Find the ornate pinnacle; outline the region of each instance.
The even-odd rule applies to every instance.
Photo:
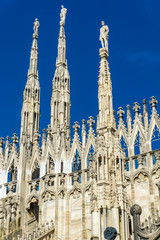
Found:
[[[18,138],[16,133],[14,133],[12,138],[14,146],[16,143],[18,143]]]
[[[152,112],[155,112],[156,110],[157,105],[156,105],[158,102],[154,96],[152,96],[150,101],[151,109],[152,107]]]
[[[84,133],[86,131],[86,127],[85,122],[86,122],[84,118],[82,121],[82,132]]]
[[[80,132],[79,131],[80,126],[78,122],[77,121],[73,124],[76,124],[72,127],[74,128],[74,132],[76,133]]]
[[[138,102],[135,102],[133,108],[135,115],[137,116],[139,113],[140,106],[139,106]]]
[[[147,104],[146,99],[143,99],[143,113],[144,115],[147,111],[147,107],[146,102]]]
[[[125,112],[124,111],[122,107],[119,107],[119,111],[117,112],[118,116],[119,119],[122,120],[123,120],[124,116],[123,116]]]
[[[35,132],[34,136],[34,140],[36,143],[40,143],[39,142],[40,135],[38,131],[36,132]]]
[[[88,121],[86,122],[90,125],[89,126],[90,131],[93,131],[93,126],[95,125],[92,125],[96,122],[95,121],[92,116],[90,116]]]
[[[46,129],[41,130],[43,131],[42,140],[42,141],[46,141]]]

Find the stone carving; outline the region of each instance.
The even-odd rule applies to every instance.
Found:
[[[147,175],[143,173],[139,173],[139,175],[135,178],[135,182],[142,183],[140,182],[145,182],[147,179]]]
[[[61,8],[60,19],[61,19],[60,22],[60,26],[63,26],[63,28],[65,24],[65,20],[67,11],[66,7],[65,9],[63,5],[61,6],[62,10]]]
[[[108,240],[114,240],[116,238],[117,234],[117,230],[115,228],[111,227],[107,227],[104,232],[104,238]]]
[[[42,202],[45,202],[50,201],[54,199],[54,194],[48,191],[45,191],[42,196]]]
[[[38,19],[36,18],[34,23],[33,24],[34,36],[37,37],[38,37],[38,29],[40,25]]]
[[[101,23],[102,27],[100,29],[100,38],[99,38],[101,42],[102,48],[106,48],[107,52],[108,52],[108,37],[109,29],[107,25],[106,26],[103,20]]]

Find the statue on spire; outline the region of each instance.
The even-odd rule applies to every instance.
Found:
[[[60,19],[61,19],[60,22],[60,26],[63,26],[64,28],[65,23],[65,19],[67,11],[66,7],[65,9],[63,5],[61,6],[62,10],[61,8]]]
[[[33,36],[38,37],[38,29],[40,25],[38,19],[36,18],[34,23],[33,24],[33,28],[34,32]]]
[[[100,38],[99,38],[101,42],[102,48],[106,48],[107,52],[108,50],[108,37],[109,29],[107,25],[106,26],[103,20],[101,23],[102,27],[100,29]]]

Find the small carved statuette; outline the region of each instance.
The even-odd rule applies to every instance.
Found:
[[[33,24],[34,35],[37,39],[38,37],[38,29],[40,25],[38,19],[36,18],[34,23]]]
[[[60,26],[63,26],[63,28],[65,24],[65,20],[67,11],[66,7],[65,9],[63,5],[61,6],[62,10],[61,8],[60,19],[61,19],[60,22]]]
[[[100,38],[99,38],[101,42],[102,48],[106,48],[107,52],[108,52],[108,37],[109,29],[107,25],[106,26],[103,20],[101,23],[102,27],[100,29]]]

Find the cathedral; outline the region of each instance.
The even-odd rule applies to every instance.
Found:
[[[33,30],[33,36],[27,80],[23,94],[23,102],[21,114],[20,140],[15,133],[11,138],[0,138],[0,240],[105,240],[104,231],[107,227],[114,227],[117,232],[116,240],[159,239],[160,233],[160,150],[154,147],[159,138],[160,128],[160,120],[157,110],[157,100],[153,95],[150,100],[151,114],[149,117],[146,100],[143,100],[142,114],[138,102],[134,103],[133,110],[127,104],[126,117],[126,123],[124,119],[125,112],[121,106],[117,112],[119,120],[117,124],[113,107],[112,84],[109,63],[108,39],[109,27],[102,21],[100,31],[100,39],[101,47],[99,51],[100,63],[98,81],[98,114],[96,122],[91,115],[86,122],[83,118],[82,124],[76,122],[70,127],[70,76],[66,56],[65,18],[68,10],[62,5],[60,15],[60,26],[58,42],[58,51],[55,71],[52,84],[51,111],[50,123],[47,128],[43,130],[42,138],[40,138],[40,86],[38,72],[38,38],[39,20],[35,19]],[[73,126],[74,131],[72,140],[70,131]],[[96,125],[96,132],[93,130]]]

